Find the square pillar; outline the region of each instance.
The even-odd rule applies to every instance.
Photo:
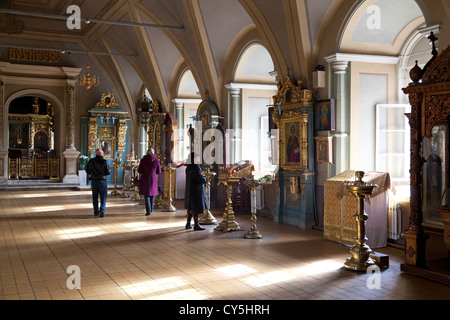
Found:
[[[77,160],[80,154],[81,153],[77,151],[67,150],[63,152],[65,165],[65,175],[63,179],[63,183],[75,184],[79,184],[80,183],[79,178],[77,174],[78,168],[77,164]]]
[[[9,177],[8,176],[8,151],[0,151],[0,184],[7,183]]]

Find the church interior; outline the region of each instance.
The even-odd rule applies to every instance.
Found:
[[[444,0],[132,0],[62,1],[0,0],[0,300],[450,300],[450,1]],[[185,163],[192,151],[200,156],[209,207],[199,219],[205,231],[185,230]],[[93,216],[91,183],[84,167],[98,149],[102,149],[110,168],[105,218]],[[152,147],[161,165],[154,211],[147,217],[137,183],[139,161]]]

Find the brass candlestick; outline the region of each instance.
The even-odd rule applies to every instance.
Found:
[[[111,195],[120,195],[120,191],[119,193],[117,186],[118,178],[118,169],[121,163],[121,159],[120,158],[116,158],[112,163],[114,166],[114,178],[115,182],[114,189],[111,193]]]
[[[206,187],[206,195],[207,199],[208,207],[198,221],[202,224],[207,225],[215,224],[218,222],[217,221],[210,211],[210,198],[211,182],[212,178],[217,174],[213,172],[208,168],[204,174],[207,180]]]
[[[254,180],[254,177],[252,175],[252,179],[245,181],[245,184],[250,187],[251,193],[251,225],[250,229],[244,236],[244,238],[249,239],[260,239],[263,237],[262,236],[258,230],[256,224],[257,219],[256,214],[256,190],[255,190],[257,186],[261,185],[261,182],[257,180]]]
[[[163,208],[161,196],[159,193],[156,197],[155,195],[154,204],[153,208],[155,209],[159,209]]]
[[[134,191],[133,197],[132,195],[131,200],[140,200],[139,189],[138,185],[135,185],[135,182],[137,178],[138,174],[137,170],[139,165],[138,161],[136,160],[130,160],[129,162],[131,163],[133,179]]]
[[[239,224],[235,221],[235,217],[232,205],[232,186],[239,182],[240,178],[236,177],[227,176],[219,178],[219,182],[227,186],[227,201],[225,209],[223,213],[223,221],[219,223],[215,230],[224,232],[240,230]]]
[[[346,184],[345,186],[349,194],[357,197],[358,203],[358,211],[354,214],[357,224],[357,237],[355,238],[356,242],[350,251],[353,257],[347,259],[347,260],[344,264],[345,268],[357,271],[367,271],[368,267],[376,264],[374,260],[369,257],[372,251],[364,242],[368,240],[366,236],[365,227],[368,216],[365,212],[364,207],[364,203],[365,197],[371,195],[374,188],[378,186],[373,184],[368,184],[362,181],[364,175],[364,171],[358,171],[355,173],[357,180],[356,182]]]
[[[127,188],[126,187],[126,171],[127,165],[125,162],[122,166],[123,170],[123,185],[122,192],[120,196],[122,198],[129,198],[129,196],[126,192]]]
[[[165,212],[176,212],[176,208],[173,204],[172,193],[172,172],[175,171],[175,167],[174,169],[170,164],[165,167],[165,171],[167,175],[168,179],[168,193],[163,210]]]

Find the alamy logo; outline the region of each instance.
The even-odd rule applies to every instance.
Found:
[[[375,5],[371,5],[367,8],[366,13],[370,15],[366,21],[366,25],[369,30],[377,30],[381,29],[381,9],[379,6]]]
[[[81,274],[80,267],[76,265],[70,265],[67,269],[66,273],[70,275],[67,280],[66,282],[67,288],[71,290],[76,289],[80,289],[81,287]]]
[[[76,29],[81,29],[81,10],[79,6],[75,5],[71,5],[67,7],[66,13],[71,14],[68,18],[66,22],[67,28],[71,30]]]
[[[377,265],[373,265],[369,267],[368,266],[367,273],[370,274],[371,274],[368,278],[366,282],[367,288],[372,290],[375,289],[381,289],[381,274],[380,269]]]

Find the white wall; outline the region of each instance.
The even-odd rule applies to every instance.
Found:
[[[375,134],[376,128],[376,104],[387,104],[388,80],[388,76],[385,74],[375,74],[361,73],[359,76],[359,100],[358,135],[359,139],[358,144],[358,156],[359,160],[358,165],[358,170],[369,171],[375,170],[375,150],[376,138]]]

